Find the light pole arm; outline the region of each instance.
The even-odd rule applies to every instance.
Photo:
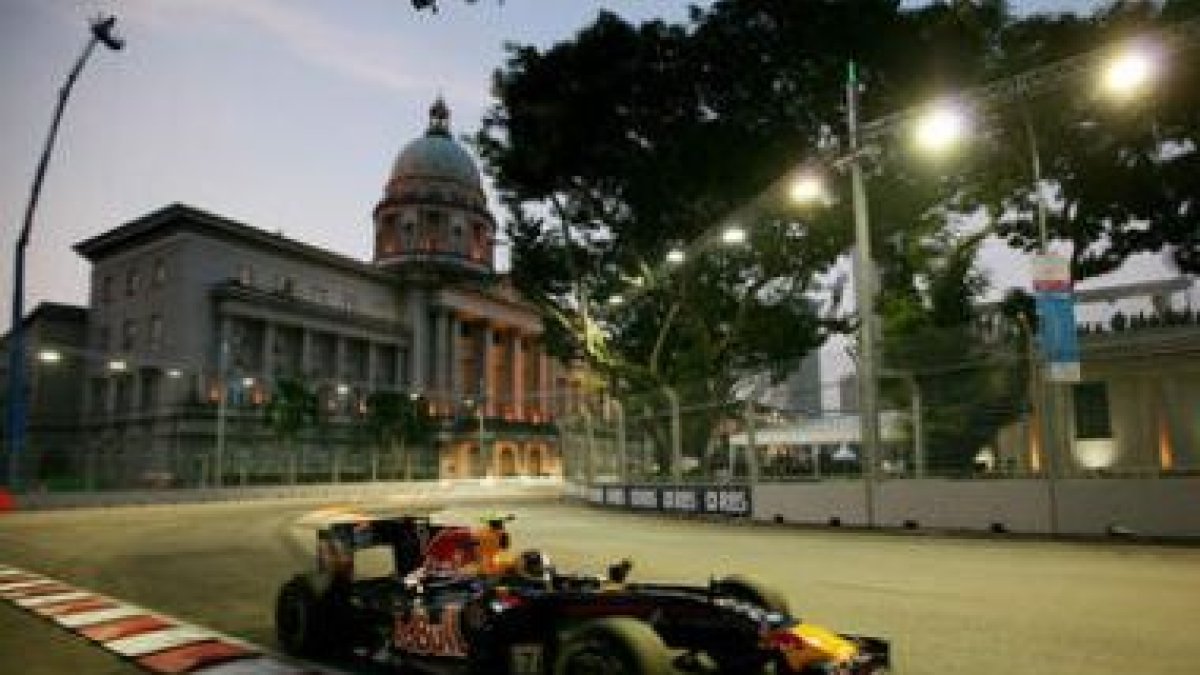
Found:
[[[20,458],[24,450],[27,421],[27,396],[25,379],[26,349],[23,327],[25,255],[40,194],[67,101],[76,81],[98,42],[114,50],[121,49],[124,43],[113,34],[114,16],[93,21],[89,39],[60,90],[51,124],[35,174],[14,253],[14,273],[9,344],[8,422],[9,486],[14,492],[20,488]]]

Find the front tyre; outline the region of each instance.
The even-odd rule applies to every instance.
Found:
[[[733,575],[722,579],[716,582],[715,587],[718,592],[744,602],[758,606],[765,610],[790,616],[790,606],[785,596],[777,590],[755,579],[739,575]]]
[[[661,639],[653,629],[639,620],[625,617],[613,617],[589,621],[574,632],[565,640],[556,658],[553,671],[553,675],[664,675],[671,672],[669,654]]]
[[[339,650],[338,612],[330,589],[318,589],[310,579],[304,576],[296,576],[283,585],[277,597],[275,612],[275,622],[277,639],[280,646],[287,654],[304,657],[330,656]]]

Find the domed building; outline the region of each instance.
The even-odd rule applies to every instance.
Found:
[[[479,172],[473,158],[450,136],[449,109],[440,98],[431,106],[429,128],[424,136],[409,143],[396,159],[384,189],[384,196],[374,211],[375,235],[374,263],[378,266],[397,272],[407,279],[436,281],[451,275],[479,278],[494,274],[493,252],[496,224],[488,209]]]
[[[477,163],[451,135],[450,111],[441,99],[432,104],[427,132],[403,147],[392,165],[372,215],[374,246],[371,261],[357,260],[178,203],[75,245],[92,266],[86,349],[101,356],[87,365],[80,464],[97,468],[90,480],[102,484],[128,484],[150,476],[181,485],[424,477],[461,478],[562,475],[555,419],[568,403],[562,396],[565,370],[543,349],[541,319],[495,268],[496,221],[489,211]],[[434,437],[413,450],[382,447],[370,402],[377,392],[392,392],[423,405],[434,417]],[[280,397],[282,382],[316,394],[321,425],[297,430],[294,438],[261,422],[271,401]]]

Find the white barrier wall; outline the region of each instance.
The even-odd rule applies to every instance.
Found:
[[[1061,482],[1058,501],[1060,529],[1065,532],[1103,532],[1111,525],[1125,527],[1138,534],[1169,537],[1185,537],[1200,538],[1200,478],[1176,479],[1150,479],[1073,480]]]
[[[1009,532],[1047,534],[1052,533],[1051,501],[1057,505],[1057,534],[1104,535],[1115,525],[1142,536],[1200,538],[1200,478],[1167,478],[1163,479],[1071,479],[1055,481],[1053,501],[1047,480],[898,480],[879,482],[875,488],[876,522],[881,527],[904,527],[907,521],[923,529],[988,531],[997,524]],[[827,525],[835,517],[844,525],[866,526],[866,494],[864,484],[858,481],[828,481],[816,483],[782,483],[757,485],[753,492],[753,517],[758,520]]]

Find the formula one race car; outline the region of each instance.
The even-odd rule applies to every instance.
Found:
[[[741,576],[716,579],[704,586],[628,582],[631,563],[625,560],[611,566],[606,576],[562,574],[552,568],[546,556],[535,550],[509,556],[510,539],[499,518],[480,529],[431,523],[427,517],[403,516],[331,524],[318,532],[317,571],[294,576],[279,591],[276,608],[276,633],[283,650],[296,656],[333,658],[362,657],[402,670],[435,673],[483,673],[499,675],[654,675],[679,672],[744,674],[765,673],[871,675],[887,672],[890,664],[889,645],[882,639],[842,635],[793,617],[781,595]],[[378,546],[390,547],[395,573],[373,578],[355,578],[355,551]]]

